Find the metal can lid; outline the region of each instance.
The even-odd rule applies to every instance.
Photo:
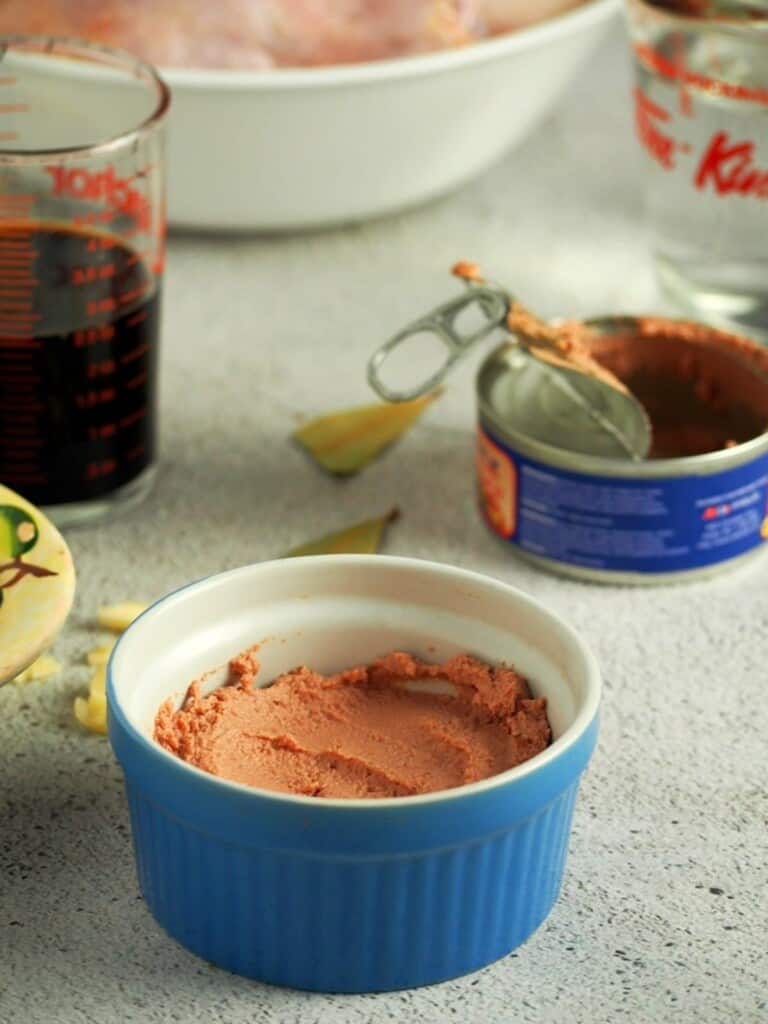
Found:
[[[559,369],[555,371],[530,356],[516,344],[504,344],[494,351],[481,369],[478,381],[479,395],[501,425],[514,432],[559,449],[599,457],[628,459],[630,452],[647,449],[646,424],[636,416],[635,404],[619,392],[593,381],[588,377]]]

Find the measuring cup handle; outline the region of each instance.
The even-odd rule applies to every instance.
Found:
[[[415,399],[434,390],[445,378],[455,363],[463,357],[471,347],[488,336],[505,322],[511,298],[503,290],[483,285],[471,285],[466,293],[442,305],[405,327],[376,350],[368,362],[367,373],[368,382],[381,398],[390,402],[403,402]],[[430,333],[438,338],[447,351],[447,357],[437,372],[408,389],[395,390],[385,383],[381,375],[382,367],[393,352],[407,342],[409,338]],[[485,323],[475,330],[467,333],[462,332],[457,326],[457,320],[462,313],[473,305],[477,307],[485,318]]]

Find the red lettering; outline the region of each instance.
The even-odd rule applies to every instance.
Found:
[[[754,163],[756,147],[754,142],[747,141],[732,143],[727,132],[718,132],[712,138],[700,162],[694,177],[694,183],[697,189],[704,190],[710,185],[719,196],[735,194],[755,197],[759,199],[768,199],[768,171],[758,168]]]
[[[670,60],[660,52],[645,44],[635,44],[634,49],[640,63],[663,78],[680,83],[683,88],[689,86],[698,91],[720,98],[725,98],[768,106],[768,90],[763,86],[751,86],[724,81],[722,78],[714,79],[700,73],[689,71],[679,53],[676,60]]]
[[[94,268],[84,268],[76,267],[72,269],[71,280],[72,286],[83,286],[89,283],[95,275]]]
[[[131,218],[140,232],[148,231],[151,227],[151,211],[149,202],[139,189],[131,188],[131,179],[117,178],[113,165],[100,172],[90,172],[83,168],[66,168],[58,165],[46,166],[46,172],[50,175],[53,194],[57,196],[68,196],[76,199],[102,203],[105,207],[98,219],[106,223],[111,221],[115,212]],[[80,218],[84,223],[93,221],[93,214],[89,213],[85,218]]]
[[[88,432],[89,434],[89,438],[93,441],[108,439],[116,435],[117,431],[117,425],[113,423],[96,427],[90,427]]]
[[[147,415],[147,409],[144,407],[122,418],[119,425],[121,429],[127,429],[136,424]]]
[[[113,338],[115,334],[115,327],[111,323],[97,327],[89,328],[76,331],[74,335],[74,343],[76,348],[85,348],[105,342],[110,342]]]
[[[89,199],[94,199],[98,198],[98,185],[96,179],[83,169],[75,169],[67,172],[67,191],[76,198]]]
[[[640,89],[636,87],[635,96],[636,130],[641,143],[655,161],[666,170],[672,170],[675,166],[674,154],[677,147],[675,140],[661,131],[659,124],[667,123],[670,119],[669,113],[648,98]]]
[[[51,176],[51,183],[54,196],[61,195],[64,190],[64,184],[65,168],[57,165],[45,167],[46,172]]]
[[[117,469],[117,465],[115,459],[106,459],[100,461],[92,462],[87,465],[85,472],[85,478],[89,480],[94,480],[104,476],[108,476],[114,473]]]
[[[86,316],[93,317],[103,314],[108,315],[115,312],[117,308],[117,302],[114,297],[110,296],[99,300],[90,301],[86,303]]]
[[[110,376],[115,372],[116,366],[115,361],[111,359],[107,359],[100,362],[96,362],[88,366],[87,371],[87,376],[90,381],[104,376]]]

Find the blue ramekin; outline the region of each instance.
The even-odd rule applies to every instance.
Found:
[[[200,581],[155,603],[121,638],[110,659],[107,686],[111,745],[124,771],[140,888],[154,917],[171,936],[207,961],[261,981],[303,989],[337,992],[383,991],[435,983],[482,967],[517,948],[544,921],[560,890],[576,790],[597,738],[600,680],[596,661],[581,639],[558,618],[515,589],[487,577],[430,562],[378,556],[323,556],[258,564]],[[153,717],[167,696],[182,696],[188,682],[255,642],[260,642],[264,681],[301,663],[328,673],[400,648],[434,661],[465,651],[490,661],[508,661],[527,675],[536,694],[546,696],[555,740],[546,751],[517,768],[479,783],[425,796],[376,800],[332,800],[269,793],[222,780],[185,764],[152,740]],[[224,668],[206,678],[208,690],[222,683]]]

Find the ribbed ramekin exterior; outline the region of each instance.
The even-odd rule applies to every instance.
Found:
[[[126,778],[140,888],[150,909],[161,926],[180,943],[207,960],[232,971],[270,983],[310,990],[345,992],[383,991],[429,984],[467,973],[502,957],[523,942],[544,920],[559,894],[580,772],[549,803],[528,817],[484,836],[467,836],[465,841],[404,854],[358,855],[274,848],[224,840],[181,820],[146,795],[141,786]]]
[[[472,971],[509,953],[546,919],[560,888],[576,791],[594,748],[598,730],[600,679],[595,659],[575,634],[529,598],[491,579],[437,564],[375,556],[322,556],[250,566],[194,584],[160,602],[128,630],[113,652],[107,670],[109,737],[126,780],[140,886],[152,913],[170,935],[208,961],[265,982],[311,990],[346,992],[382,991],[434,983]],[[357,596],[379,607],[385,621],[399,600],[430,637],[434,612],[457,616],[471,630],[476,621],[524,635],[570,682],[547,696],[556,720],[569,723],[546,751],[516,768],[476,784],[410,798],[375,800],[314,799],[247,788],[201,771],[166,752],[147,735],[145,717],[166,694],[163,667],[175,662],[175,646],[210,625],[199,650],[224,643],[220,625],[233,616],[242,635],[252,635],[264,609],[277,601],[291,630],[300,630],[309,604],[296,598],[321,594],[331,635],[343,625],[344,607]],[[143,675],[149,659],[157,674]],[[372,618],[378,637],[381,615]]]

